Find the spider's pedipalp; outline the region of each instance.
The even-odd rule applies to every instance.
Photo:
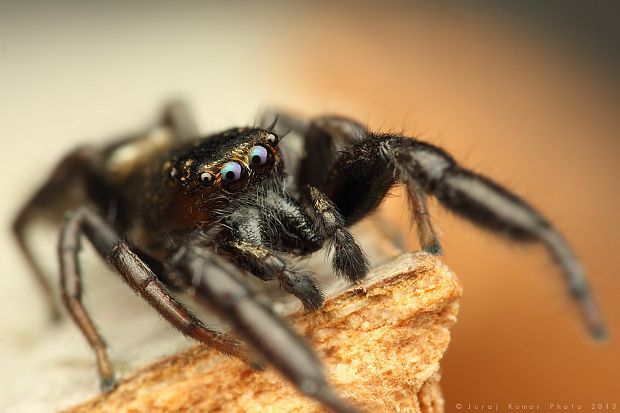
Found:
[[[333,267],[337,275],[346,277],[350,282],[357,282],[363,279],[369,273],[369,262],[363,251],[349,231],[343,228],[336,228],[331,241],[334,250],[333,255]]]
[[[333,267],[337,275],[346,277],[350,281],[355,282],[364,278],[367,274],[369,270],[369,263],[364,253],[346,227],[344,219],[335,206],[320,190],[312,186],[307,186],[304,190],[303,195],[306,202],[313,211],[315,216],[315,227],[318,237],[326,240],[333,249]]]
[[[311,273],[291,270],[287,268],[286,264],[283,260],[263,246],[240,240],[234,240],[220,246],[220,249],[228,255],[231,259],[235,263],[263,280],[277,279],[282,289],[287,292],[294,295],[301,300],[306,310],[315,310],[321,307],[324,301],[324,297],[323,293],[314,280]]]

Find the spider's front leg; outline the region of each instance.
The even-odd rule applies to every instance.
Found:
[[[337,413],[354,413],[360,411],[338,396],[326,379],[320,360],[300,336],[249,288],[242,281],[228,263],[196,243],[190,242],[189,246],[183,248],[175,256],[171,265],[189,281],[195,289],[197,297],[205,300],[206,304],[215,308],[234,328],[237,333],[301,391],[305,394],[316,399]],[[248,247],[239,245],[241,249]]]
[[[537,241],[545,246],[563,272],[569,292],[576,301],[581,311],[582,317],[593,338],[602,339],[606,337],[606,328],[600,312],[593,298],[584,269],[561,234],[537,211],[523,200],[491,180],[461,167],[444,151],[432,145],[403,137],[391,135],[377,135],[372,138],[378,147],[379,156],[392,166],[398,178],[416,191],[423,188],[438,199],[442,205],[480,226],[506,236],[516,241]]]
[[[206,326],[180,303],[172,297],[151,270],[118,235],[112,227],[97,214],[86,208],[79,208],[70,213],[62,228],[58,250],[61,267],[61,276],[62,298],[71,316],[79,327],[96,355],[102,390],[109,391],[116,387],[112,366],[108,358],[105,341],[99,333],[82,302],[82,289],[80,268],[78,264],[78,257],[81,236],[85,235],[95,248],[99,255],[107,261],[122,277],[129,286],[150,304],[168,321],[182,333],[222,352],[251,363],[250,354],[244,346],[229,335],[212,329]]]

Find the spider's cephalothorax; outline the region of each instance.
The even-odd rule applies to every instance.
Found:
[[[308,123],[281,113],[270,126],[263,122],[257,128],[236,128],[200,139],[186,108],[176,103],[167,109],[161,124],[150,132],[116,142],[102,149],[79,148],[67,156],[19,214],[14,225],[17,240],[47,297],[53,315],[58,316],[53,294],[23,237],[27,225],[40,209],[59,210],[68,202],[62,197],[71,192],[75,206],[63,224],[58,250],[61,267],[62,300],[95,352],[103,389],[108,392],[116,383],[103,338],[99,334],[81,301],[81,276],[78,264],[79,239],[83,234],[124,280],[183,334],[260,367],[253,354],[275,367],[301,390],[337,412],[353,412],[358,410],[336,395],[326,381],[320,361],[307,346],[240,277],[243,270],[263,280],[277,280],[283,290],[296,296],[308,310],[320,308],[324,297],[311,273],[290,267],[282,255],[304,256],[329,245],[333,251],[332,264],[335,273],[355,283],[368,273],[368,261],[347,227],[374,212],[393,185],[405,184],[422,249],[433,254],[441,254],[441,247],[427,213],[426,196],[434,196],[447,208],[481,226],[518,241],[537,241],[544,245],[556,261],[593,337],[602,338],[606,335],[604,323],[590,293],[585,272],[561,235],[549,222],[524,201],[487,178],[460,167],[450,155],[433,145],[395,134],[375,134],[350,119],[334,116],[319,117]],[[170,291],[190,290],[226,318],[238,334],[252,347],[254,353],[229,335],[207,327],[171,295]]]
[[[166,152],[153,159],[149,167],[135,169],[115,185],[121,188],[120,201],[131,208],[120,208],[133,215],[123,218],[128,222],[143,229],[148,228],[149,235],[156,240],[160,233],[183,231],[192,228],[206,228],[225,219],[246,202],[252,203],[257,197],[257,189],[278,184],[283,174],[282,162],[277,146],[277,136],[269,131],[253,128],[237,128],[203,139],[171,143]],[[151,197],[135,197],[135,190],[147,192]]]

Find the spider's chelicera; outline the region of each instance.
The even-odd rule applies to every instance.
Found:
[[[296,296],[309,311],[320,308],[325,298],[310,272],[291,268],[281,255],[303,256],[311,254],[328,245],[333,249],[332,264],[335,274],[352,282],[360,281],[369,271],[367,258],[347,228],[375,211],[392,186],[405,184],[422,249],[435,255],[443,252],[427,213],[426,196],[435,196],[444,207],[475,223],[517,241],[537,241],[544,245],[557,263],[593,337],[603,338],[607,331],[591,295],[584,270],[559,232],[531,206],[493,181],[459,166],[451,156],[437,146],[395,134],[372,133],[355,121],[337,116],[323,116],[308,122],[280,113],[271,125],[232,129],[201,139],[184,106],[177,104],[169,106],[160,125],[152,131],[99,148],[78,148],[61,161],[49,179],[19,213],[14,226],[17,240],[45,293],[54,315],[58,314],[52,292],[24,239],[25,227],[41,209],[59,210],[71,188],[80,187],[85,196],[72,201],[79,205],[68,214],[62,228],[58,251],[61,265],[62,300],[96,354],[103,391],[110,391],[116,384],[104,342],[81,301],[81,276],[78,264],[79,239],[85,235],[97,251],[128,284],[183,334],[258,367],[253,354],[275,367],[297,387],[339,413],[358,410],[336,395],[326,380],[319,359],[284,321],[246,285],[240,274],[245,271],[263,280],[277,280],[283,290]],[[255,352],[227,334],[209,328],[187,310],[170,292],[190,289],[222,314]],[[282,130],[290,132],[284,139]]]

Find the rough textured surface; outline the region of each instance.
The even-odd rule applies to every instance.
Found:
[[[454,275],[435,257],[425,254],[405,254],[375,270],[364,283],[331,297],[320,312],[292,314],[291,320],[300,332],[305,335],[323,359],[331,381],[344,395],[369,412],[390,411],[443,412],[443,401],[439,385],[439,362],[447,348],[450,338],[449,328],[456,320],[461,287]],[[256,372],[239,362],[222,356],[201,346],[196,346],[143,369],[121,383],[118,389],[108,396],[102,396],[64,412],[210,412],[214,411],[235,412],[321,412],[320,406],[301,395],[274,371]]]

